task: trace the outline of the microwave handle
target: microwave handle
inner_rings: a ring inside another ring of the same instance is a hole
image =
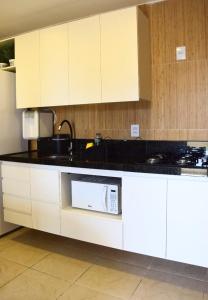
[[[104,186],[103,193],[103,206],[105,210],[106,212],[107,210],[107,198],[108,186]]]

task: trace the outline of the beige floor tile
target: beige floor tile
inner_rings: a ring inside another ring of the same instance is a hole
[[[18,275],[22,273],[22,272],[27,268],[23,266],[13,262],[7,260],[2,258],[0,258],[0,287],[2,286],[14,278]],[[1,300],[1,296],[0,298]]]
[[[65,238],[62,237],[57,235],[44,232],[36,230],[30,229],[30,230],[23,232],[13,239],[18,242],[27,244],[33,246],[41,246],[46,248],[46,249],[52,245],[63,244]]]
[[[91,264],[84,261],[68,257],[63,255],[57,254],[51,254],[45,258],[35,265],[32,267],[35,269],[48,274],[53,275],[62,279],[67,280],[72,282],[76,280],[84,272],[91,266]]]
[[[136,266],[139,266],[145,268],[149,268],[152,262],[152,259],[154,258],[147,256],[138,254],[120,250],[106,247],[101,247],[101,248],[98,254],[101,257],[114,260],[119,262],[126,263]]]
[[[16,238],[14,240],[19,243],[27,245],[51,252],[79,259],[89,261],[89,262],[94,261],[95,255],[95,254],[90,251],[85,247],[86,243],[83,243],[79,241],[72,243],[72,239],[70,239],[60,236],[35,230],[31,230],[28,232],[24,233]],[[73,246],[77,243],[81,244],[78,246],[80,247],[77,247]]]
[[[146,276],[146,275],[148,271],[147,269],[142,267],[133,265],[126,263],[122,263],[111,259],[97,258],[95,264],[100,266],[112,269],[123,272],[133,275],[139,276],[140,278]]]
[[[163,259],[154,258],[150,267],[151,270],[156,270],[169,273],[181,275],[187,277],[193,278],[201,280],[208,280],[208,273],[207,268],[200,267],[182,263],[171,261]]]
[[[150,280],[146,279],[143,279],[132,298],[130,299],[135,300],[203,300],[203,294],[199,292],[188,289],[186,289],[173,285],[159,281]]]
[[[180,275],[163,272],[152,270],[148,270],[146,274],[145,273],[145,278],[147,278],[153,280],[164,282],[171,284],[172,284],[175,286],[182,287],[182,288],[194,290],[200,292],[208,292],[208,285],[206,281],[203,281],[192,278],[190,278],[183,276]]]
[[[119,298],[104,294],[88,288],[76,284],[72,286],[59,298],[57,299],[62,300],[118,300],[122,298]]]
[[[47,275],[34,270],[28,270],[27,270],[19,276],[0,289],[0,299],[3,300],[24,300],[22,299],[29,300],[54,300],[58,298],[62,294],[66,291],[69,286],[67,282]]]
[[[4,250],[9,247],[11,247],[18,244],[18,243],[12,240],[8,239],[0,239],[0,252]]]
[[[87,272],[83,274],[80,279],[78,279],[77,283],[83,286],[108,294],[112,296],[119,297],[123,299],[128,299],[134,291],[138,285],[141,280],[141,277],[131,274],[127,272],[118,270],[112,267],[107,267],[99,265],[93,265]]]
[[[4,235],[2,238],[5,239],[13,239],[18,237],[25,233],[30,231],[30,229],[29,228],[21,227],[9,233]]]
[[[0,257],[10,260],[15,262],[29,267],[36,263],[44,257],[50,253],[46,251],[39,248],[37,248],[30,246],[18,243],[18,244],[8,248],[0,252]]]
[[[59,236],[35,230],[30,229],[18,235],[15,239],[15,241],[43,249],[49,251],[70,256],[75,254],[76,256],[80,255],[80,258],[90,260],[94,257],[102,257],[107,259],[111,259],[120,262],[124,262],[132,265],[139,266],[144,268],[148,268],[152,261],[152,257],[137,254],[119,250],[106,247],[85,242]],[[60,244],[63,246],[60,248]]]

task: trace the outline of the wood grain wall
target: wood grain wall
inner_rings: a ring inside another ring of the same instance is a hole
[[[142,138],[147,139],[166,140],[208,140],[208,0],[169,0],[142,7],[144,11],[148,16],[150,21],[151,35],[152,67],[152,83],[153,91],[151,103],[141,101],[137,103],[120,103],[76,106],[72,106],[55,108],[57,115],[57,123],[66,118],[70,120],[75,124],[76,134],[77,138],[87,138],[94,137],[96,132],[101,132],[104,137],[121,138],[130,138],[130,124],[139,123],[140,125]],[[176,46],[187,46],[187,60],[176,63],[175,54]]]

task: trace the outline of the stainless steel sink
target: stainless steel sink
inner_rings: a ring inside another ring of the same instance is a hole
[[[70,156],[68,155],[45,155],[47,156],[43,156],[43,158],[48,159],[65,159],[66,160],[70,158]]]

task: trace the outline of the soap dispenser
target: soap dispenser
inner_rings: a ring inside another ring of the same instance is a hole
[[[54,116],[53,111],[49,110],[24,110],[22,114],[22,124],[23,138],[29,140],[37,139],[43,137],[49,137],[53,136],[53,130]]]

